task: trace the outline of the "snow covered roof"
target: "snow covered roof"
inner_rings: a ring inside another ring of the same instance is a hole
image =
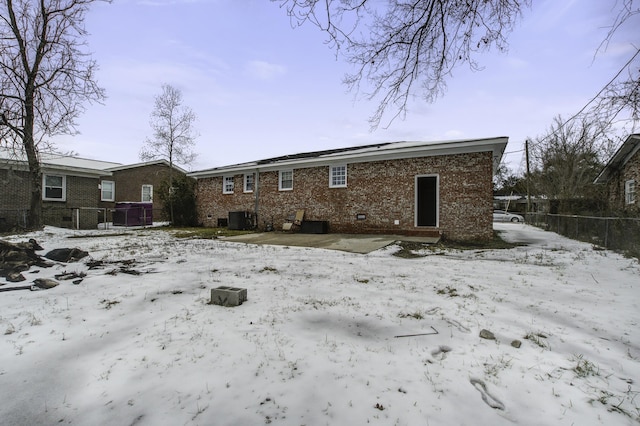
[[[121,165],[118,163],[83,158],[52,152],[40,152],[42,170],[46,172],[56,171],[79,176],[108,176],[112,174],[108,169]],[[27,165],[26,156],[22,153],[18,153],[2,148],[0,151],[0,165],[6,164],[11,165],[17,168],[22,168],[26,169]]]
[[[390,142],[294,154],[198,171],[187,174],[192,177],[197,178],[220,176],[231,173],[239,173],[257,170],[265,171],[278,169],[284,167],[294,167],[298,168],[313,167],[341,162],[355,163],[443,155],[478,152],[493,151],[494,169],[499,165],[509,137],[496,137],[492,138],[445,141],[412,141]]]
[[[53,154],[45,153],[41,155],[42,164],[48,166],[75,169],[79,168],[86,169],[92,169],[98,171],[105,171],[121,164],[118,163],[96,160],[70,156],[66,156],[61,154]]]

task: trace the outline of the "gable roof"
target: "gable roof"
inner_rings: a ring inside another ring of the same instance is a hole
[[[627,162],[640,150],[640,134],[630,134],[627,138],[620,148],[619,148],[593,182],[597,184],[607,183],[616,172],[622,169]]]
[[[343,148],[309,152],[282,156],[244,163],[191,172],[188,176],[196,178],[202,178],[220,176],[236,173],[277,170],[283,168],[300,168],[320,166],[341,163],[357,163],[399,159],[491,151],[493,155],[494,170],[498,167],[509,137],[496,137],[492,138],[429,142],[409,141],[381,143]]]

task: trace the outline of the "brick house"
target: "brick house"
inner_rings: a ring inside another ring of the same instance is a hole
[[[608,208],[610,212],[627,216],[640,217],[640,198],[638,195],[638,184],[640,181],[640,134],[630,134],[600,173],[595,180],[595,184],[603,184],[607,185],[607,198]]]
[[[305,210],[305,221],[327,222],[331,232],[346,233],[382,233],[438,236],[458,240],[487,239],[493,236],[492,211],[492,176],[501,160],[508,137],[493,138],[442,142],[407,142],[385,143],[298,154],[193,172],[187,175],[197,179],[196,196],[199,222],[205,226],[214,227],[225,222],[231,212],[245,212],[253,217],[255,226],[263,230],[268,223],[280,230],[292,213]]]
[[[162,214],[162,204],[158,197],[154,197],[154,191],[168,175],[169,163],[165,160],[161,160],[129,165],[81,158],[52,153],[41,153],[43,211],[43,223],[50,226],[87,229],[95,229],[100,222],[111,221],[113,210],[117,202],[153,202],[154,220],[166,220]],[[12,155],[7,151],[0,151],[0,231],[13,228],[26,226],[30,203],[31,185],[26,161],[16,155]],[[178,167],[174,166],[175,173],[185,175],[185,171]]]
[[[170,165],[166,159],[127,165],[118,165],[105,170],[111,174],[102,178],[101,183],[101,205],[110,208],[114,208],[116,202],[134,202],[153,203],[153,219],[163,221],[169,220],[164,214],[162,201],[157,194],[161,185],[169,177]],[[174,176],[185,175],[186,171],[174,164],[173,171]]]
[[[101,177],[112,175],[104,169],[114,167],[117,163],[99,161],[48,153],[41,153],[42,185],[42,194],[43,200],[42,215],[44,224],[58,227],[93,228],[97,226],[100,205],[98,187]],[[4,150],[0,155],[0,229],[8,229],[18,226],[26,226],[30,205],[31,184],[26,161],[9,155]]]

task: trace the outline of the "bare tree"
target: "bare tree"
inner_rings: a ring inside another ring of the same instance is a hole
[[[559,115],[554,120],[546,135],[537,139],[531,146],[531,156],[533,164],[532,179],[535,192],[557,202],[560,212],[571,213],[570,208],[571,200],[580,200],[591,201],[601,198],[597,192],[599,188],[593,185],[593,181],[613,151],[616,143],[608,137],[609,129],[609,124],[584,118],[580,121],[574,120],[565,122]]]
[[[197,116],[191,109],[183,105],[182,92],[178,89],[168,84],[162,84],[162,94],[155,97],[154,109],[151,114],[150,125],[153,131],[153,137],[146,140],[144,145],[140,152],[140,158],[144,160],[163,159],[169,162],[169,169],[168,200],[172,203],[171,191],[173,191],[173,170],[174,164],[188,165],[195,160],[196,155],[192,150],[197,134],[193,126]],[[171,220],[173,224],[173,207],[171,203]]]
[[[47,148],[46,138],[55,135],[76,133],[75,121],[84,110],[83,102],[104,100],[104,92],[95,81],[96,64],[86,51],[84,17],[90,6],[95,0],[3,0],[0,4],[0,140],[12,149],[24,154],[28,162],[31,188],[29,226],[36,228],[42,227],[42,175],[38,153]]]
[[[501,162],[496,171],[493,177],[493,181],[494,195],[519,195],[526,194],[526,177],[521,173],[519,173],[511,169],[505,162]]]
[[[611,123],[616,120],[631,121],[635,125],[640,119],[640,44],[640,38],[630,42],[632,49],[632,53],[628,61],[622,66],[618,72],[587,105],[593,102],[589,113]],[[636,23],[629,22],[640,14],[640,0],[622,0],[615,5],[618,6],[618,12],[605,38],[596,52],[596,56],[601,52],[605,51],[616,35],[625,25],[630,27],[632,32],[637,35]]]
[[[590,103],[595,101],[588,113],[596,117],[601,120],[605,120],[611,123],[618,121],[628,121],[632,123],[632,129],[640,120],[640,47],[637,47],[629,60],[619,71],[603,88],[593,99]]]
[[[329,44],[345,55],[347,61],[355,66],[356,72],[344,78],[349,89],[364,93],[370,99],[380,96],[382,100],[370,120],[373,129],[379,125],[387,109],[394,107],[395,111],[390,121],[406,114],[408,101],[417,85],[426,101],[432,102],[444,93],[446,80],[456,66],[466,63],[475,71],[481,68],[475,60],[475,55],[495,47],[501,51],[507,48],[506,38],[526,7],[530,6],[531,0],[391,0],[384,2],[369,0],[272,0],[280,3],[297,26],[309,21],[327,33]],[[369,90],[366,83],[372,86]]]

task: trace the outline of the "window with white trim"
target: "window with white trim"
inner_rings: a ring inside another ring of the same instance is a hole
[[[66,201],[66,175],[59,175],[43,174],[43,200],[50,201]]]
[[[101,201],[114,201],[115,199],[115,182],[111,181],[102,181],[100,186],[101,190]]]
[[[145,184],[146,185],[142,185],[141,200],[143,202],[153,202],[153,185]]]
[[[625,183],[625,200],[626,204],[634,204],[636,201],[636,184],[635,180],[627,180]]]
[[[329,180],[329,188],[347,187],[347,165],[337,165],[335,166],[330,166]]]
[[[255,175],[253,174],[245,174],[244,177],[244,192],[247,193],[253,192],[254,190]]]
[[[292,190],[293,188],[293,170],[281,170],[279,173],[279,190],[281,191]]]
[[[234,176],[224,176],[223,179],[223,194],[233,194],[234,192]]]

